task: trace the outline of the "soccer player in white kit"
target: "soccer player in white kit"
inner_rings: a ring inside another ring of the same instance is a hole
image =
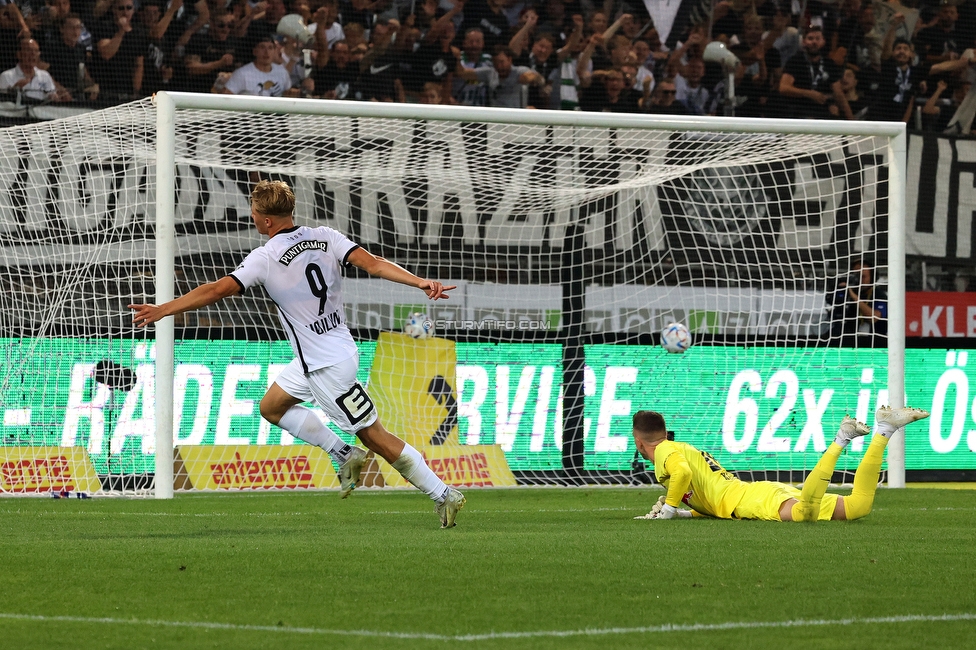
[[[465,504],[465,497],[436,476],[416,449],[383,428],[371,398],[357,381],[358,351],[345,322],[341,291],[341,266],[352,264],[374,276],[422,289],[431,300],[447,299],[452,286],[421,278],[387,260],[374,256],[332,228],[297,226],[292,222],[296,196],[285,182],[262,181],[255,186],[251,198],[252,218],[260,234],[269,236],[268,243],[252,251],[232,273],[212,283],[204,284],[163,305],[133,304],[135,325],[142,327],[163,318],[203,307],[261,284],[278,307],[280,319],[296,357],[275,380],[260,403],[261,416],[299,438],[326,451],[340,465],[340,495],[343,499],[356,487],[367,454],[364,450],[346,444],[301,402],[314,402],[344,431],[355,434],[365,446],[389,462],[409,482],[432,498],[443,529],[454,526],[457,513]]]

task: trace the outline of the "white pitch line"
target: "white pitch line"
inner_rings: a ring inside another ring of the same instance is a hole
[[[85,511],[30,511],[19,509],[15,510],[0,510],[0,514],[33,516],[40,517],[90,517],[105,518],[119,516],[172,517],[184,518],[197,517],[273,517],[327,515],[338,514],[336,510],[315,513],[307,512],[274,512],[270,513],[254,512],[240,512],[236,513],[220,512],[197,513],[161,512],[125,512]],[[466,514],[476,513],[480,514],[569,513],[608,512],[644,510],[642,508],[626,507],[566,508],[562,509],[543,508],[535,509],[505,509],[493,510],[472,508],[465,508]],[[428,515],[429,511],[425,508],[421,510],[400,511],[396,510],[369,510],[360,512],[359,515]]]
[[[635,627],[596,628],[571,630],[546,630],[523,632],[492,632],[480,634],[450,635],[431,633],[394,632],[368,630],[346,630],[300,627],[245,625],[225,623],[79,617],[71,616],[53,616],[0,613],[0,619],[56,623],[117,624],[162,627],[266,632],[294,634],[406,639],[458,642],[463,640],[467,642],[502,639],[557,638],[587,636],[605,636],[609,635],[723,631],[743,629],[767,629],[925,622],[976,621],[976,614],[972,613],[933,615],[909,615],[882,617],[834,619],[802,619],[783,621],[749,622],[731,622],[711,624],[682,624]]]

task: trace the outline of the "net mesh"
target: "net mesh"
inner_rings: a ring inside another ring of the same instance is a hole
[[[887,254],[887,140],[879,137],[729,133],[652,128],[594,127],[179,110],[176,123],[176,295],[230,273],[250,250],[266,242],[250,222],[249,189],[258,177],[285,180],[296,190],[298,223],[333,227],[368,249],[420,275],[458,285],[448,301],[428,303],[421,292],[349,270],[342,286],[345,318],[360,348],[360,380],[369,387],[373,366],[401,348],[383,347],[380,332],[401,332],[410,315],[420,313],[438,338],[453,342],[454,374],[436,399],[461,446],[498,445],[519,482],[647,482],[654,467],[635,456],[630,417],[640,408],[661,411],[678,438],[696,445],[744,478],[800,480],[832,438],[844,413],[872,423],[874,409],[887,401],[884,315]],[[152,335],[133,328],[128,303],[153,302],[155,254],[155,110],[148,100],[67,120],[0,131],[0,317],[3,335],[0,404],[4,448],[71,447],[84,449],[105,490],[137,491],[152,486],[155,416]],[[260,290],[176,317],[176,445],[199,448],[302,443],[260,419],[256,403],[292,354],[279,325],[276,307]],[[670,355],[660,344],[660,331],[672,321],[688,326],[695,343],[687,353]],[[421,397],[404,382],[379,416],[397,423]],[[862,448],[856,443],[837,465],[848,481]],[[405,374],[424,372],[407,357],[392,364]]]

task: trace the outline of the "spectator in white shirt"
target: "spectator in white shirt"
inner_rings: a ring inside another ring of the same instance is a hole
[[[698,57],[688,61],[684,68],[683,73],[676,76],[674,80],[677,94],[675,99],[685,105],[692,114],[701,115],[710,114],[710,92],[702,83],[705,73],[704,61]]]
[[[22,38],[17,53],[18,65],[0,74],[0,91],[21,91],[25,97],[36,100],[44,100],[61,101],[62,97],[59,93],[53,79],[49,73],[36,67],[40,60],[40,48],[38,42],[31,38]],[[70,100],[70,95],[66,94],[65,100]]]
[[[254,95],[275,97],[286,96],[298,96],[299,92],[297,88],[293,89],[290,75],[285,67],[272,62],[277,53],[275,44],[270,36],[262,37],[255,45],[253,49],[254,61],[239,68],[231,74],[221,92],[228,94]],[[219,91],[221,79],[219,78],[216,86]]]
[[[525,108],[528,89],[522,87],[528,85],[543,86],[546,80],[537,72],[525,66],[513,66],[514,52],[508,46],[498,45],[492,60],[492,65],[472,69],[464,67],[459,61],[455,76],[466,81],[483,83],[489,88],[489,105],[497,107]]]

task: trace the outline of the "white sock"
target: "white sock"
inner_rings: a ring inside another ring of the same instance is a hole
[[[836,444],[842,448],[846,448],[851,441],[846,435],[842,425],[838,430],[837,434],[834,440],[834,444]]]
[[[449,489],[443,481],[428,467],[420,453],[409,444],[405,444],[404,448],[400,456],[392,465],[406,480],[437,502],[443,501]]]
[[[277,425],[286,430],[295,437],[323,449],[339,464],[343,464],[349,457],[352,447],[341,440],[338,436],[322,423],[315,413],[306,407],[296,405],[292,407],[283,415]]]
[[[890,438],[900,427],[896,427],[890,423],[884,422],[879,422],[876,426],[876,433],[886,438]]]

